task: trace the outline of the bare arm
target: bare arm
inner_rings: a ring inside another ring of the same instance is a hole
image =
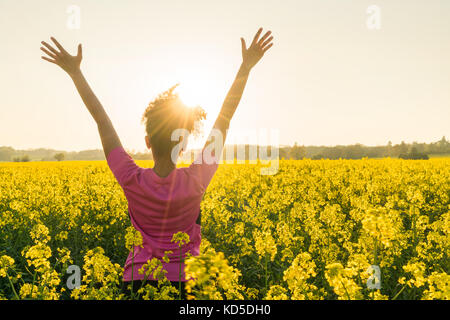
[[[247,49],[245,41],[242,37],[241,39],[243,60],[236,77],[226,97],[221,110],[212,130],[213,131],[210,136],[213,136],[214,130],[219,130],[222,137],[221,145],[215,147],[220,147],[220,151],[223,148],[230,122],[237,108],[241,99],[251,70],[261,59],[264,55],[266,51],[272,47],[273,43],[270,42],[274,39],[271,35],[271,31],[268,31],[260,40],[259,38],[263,30],[261,27],[254,37],[250,47]],[[211,141],[207,141],[205,147],[211,143]]]
[[[60,66],[63,70],[67,72],[72,79],[85,105],[97,124],[104,151],[105,157],[107,157],[114,148],[122,146],[120,140],[108,116],[100,102],[93,92],[81,71],[80,66],[82,58],[82,50],[81,43],[78,47],[78,51],[76,56],[70,55],[59,43],[56,39],[52,38],[51,39],[59,50],[57,50],[43,40],[41,50],[46,53],[48,57],[41,57],[45,60]]]

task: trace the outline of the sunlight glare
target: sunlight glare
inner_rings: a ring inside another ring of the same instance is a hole
[[[221,106],[221,102],[220,99],[224,96],[223,89],[218,87],[217,84],[210,80],[212,75],[203,72],[201,73],[197,71],[196,72],[191,70],[191,72],[185,72],[182,77],[178,80],[179,85],[175,91],[178,92],[181,99],[187,106],[191,107],[200,106],[206,111],[207,115],[206,123],[212,122],[217,115]]]

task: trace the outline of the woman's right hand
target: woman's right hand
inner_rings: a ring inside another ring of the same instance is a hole
[[[51,39],[59,50],[59,51],[54,48],[49,44],[44,41],[40,42],[44,47],[39,48],[49,57],[43,56],[42,55],[42,59],[55,64],[59,66],[71,76],[72,76],[80,72],[80,66],[82,59],[82,47],[80,43],[78,46],[78,51],[76,56],[70,55],[59,43],[55,38],[51,37]]]

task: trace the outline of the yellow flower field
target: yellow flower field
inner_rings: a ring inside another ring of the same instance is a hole
[[[278,175],[261,176],[258,165],[221,165],[205,194],[202,204],[202,243],[200,256],[186,258],[186,274],[194,278],[186,284],[187,299],[450,299],[450,293],[450,159],[432,159],[428,161],[413,161],[393,159],[363,160],[319,160],[281,161]],[[92,162],[32,163],[0,163],[0,299],[128,299],[120,292],[122,268],[129,249],[141,239],[130,226],[125,196],[104,161]],[[146,299],[178,299],[178,290],[166,281],[159,261],[149,261],[145,273],[153,272],[161,280],[158,288],[143,287],[135,296]],[[70,273],[65,272],[71,265],[80,266],[82,283],[74,288],[68,288]],[[173,240],[181,245],[190,240],[178,233]],[[143,161],[138,164],[148,167],[151,163]]]

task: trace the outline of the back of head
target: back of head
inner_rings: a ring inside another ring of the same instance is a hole
[[[143,114],[142,121],[145,124],[147,136],[149,137],[153,155],[159,157],[170,156],[172,148],[180,141],[171,141],[172,133],[178,129],[183,129],[190,133],[197,133],[199,129],[198,122],[206,118],[206,114],[202,108],[197,106],[193,108],[188,107],[182,102],[177,93],[174,92],[177,85],[159,95],[155,100],[150,103]]]

